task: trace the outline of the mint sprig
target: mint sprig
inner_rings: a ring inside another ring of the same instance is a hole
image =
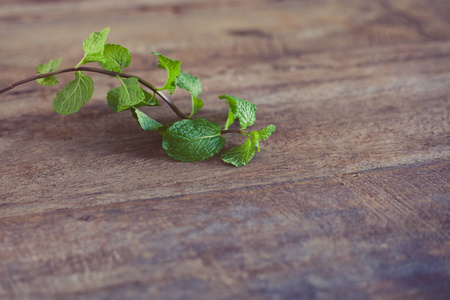
[[[74,113],[81,109],[93,96],[94,84],[92,79],[84,72],[92,72],[114,77],[119,85],[108,92],[106,98],[109,106],[113,112],[129,111],[143,130],[156,131],[162,135],[162,146],[170,157],[183,162],[202,161],[213,156],[221,151],[226,142],[224,135],[232,133],[240,134],[247,139],[243,144],[229,148],[221,156],[223,161],[238,167],[248,164],[255,156],[256,150],[260,151],[260,141],[265,140],[275,132],[275,125],[270,125],[259,131],[247,131],[246,128],[255,124],[257,107],[249,101],[230,95],[222,95],[218,98],[226,101],[229,107],[227,119],[223,128],[217,123],[201,118],[191,119],[205,104],[199,97],[203,89],[199,78],[181,70],[181,61],[168,58],[160,53],[153,52],[158,58],[158,67],[165,69],[167,73],[167,79],[162,87],[156,87],[142,78],[132,74],[125,73],[124,69],[128,67],[132,60],[129,50],[117,44],[105,44],[110,28],[93,33],[83,43],[84,56],[75,67],[58,70],[62,61],[61,57],[40,65],[36,69],[37,75],[11,84],[0,90],[0,94],[5,92],[17,86],[34,80],[43,85],[58,85],[57,75],[74,71],[75,78],[60,90],[53,101],[53,109],[57,112],[65,115]],[[143,110],[151,110],[161,105],[157,97],[164,101],[182,120],[164,125],[151,117]],[[167,89],[171,95],[177,87],[186,91],[190,94],[192,105],[189,116],[185,114],[161,92]],[[82,66],[88,63],[98,63],[102,68]],[[229,129],[234,123],[239,120],[239,128]]]
[[[222,154],[222,160],[226,162],[234,165],[237,167],[242,166],[248,164],[255,154],[256,150],[260,151],[260,146],[259,141],[268,139],[271,134],[275,132],[275,126],[272,124],[260,131],[254,131],[247,134],[247,141],[240,146],[232,147]]]

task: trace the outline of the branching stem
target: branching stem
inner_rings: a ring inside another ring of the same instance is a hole
[[[223,134],[232,133],[247,134],[248,132],[244,130],[240,129],[228,129],[226,130],[222,130],[221,133]]]
[[[92,72],[99,73],[112,76],[119,76],[124,78],[128,78],[133,77],[137,78],[140,83],[148,88],[157,94],[163,101],[167,103],[172,110],[182,119],[188,119],[188,116],[182,113],[178,107],[164,94],[160,91],[154,86],[142,78],[138,76],[132,74],[109,71],[103,69],[90,67],[79,67],[77,68],[69,68],[37,75],[21,80],[11,84],[4,88],[0,89],[0,94],[1,94],[14,88],[15,87],[28,82],[47,77],[64,73],[80,71]]]

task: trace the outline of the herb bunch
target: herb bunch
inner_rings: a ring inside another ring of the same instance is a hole
[[[167,73],[167,79],[164,85],[159,88],[154,86],[140,77],[123,72],[130,64],[132,59],[129,50],[119,45],[105,43],[110,29],[106,28],[102,31],[93,33],[83,42],[84,56],[75,67],[59,70],[62,59],[56,59],[40,65],[36,69],[37,75],[14,83],[0,90],[0,94],[9,90],[21,84],[36,80],[40,85],[55,85],[59,83],[56,75],[69,72],[74,72],[75,78],[60,90],[53,101],[53,109],[58,113],[65,115],[75,113],[89,101],[93,94],[94,88],[93,80],[84,72],[95,72],[115,77],[119,82],[119,86],[110,90],[107,94],[107,102],[112,111],[117,112],[129,110],[142,129],[156,131],[162,134],[162,146],[170,157],[185,162],[202,161],[218,153],[223,147],[226,141],[223,135],[230,133],[237,133],[245,136],[246,140],[243,144],[228,149],[221,156],[222,160],[238,167],[248,164],[255,154],[256,150],[260,151],[260,140],[266,140],[275,130],[275,125],[270,125],[259,131],[247,131],[247,127],[253,125],[256,119],[256,106],[248,101],[231,95],[221,95],[218,99],[225,100],[229,106],[228,117],[223,128],[218,124],[202,118],[193,119],[194,114],[203,107],[204,103],[199,97],[202,90],[200,80],[196,77],[181,70],[181,61],[170,59],[159,53],[153,52],[158,58],[158,67],[165,69]],[[139,108],[146,106],[155,107],[161,105],[157,96],[166,103],[182,120],[164,125],[150,117]],[[189,115],[183,114],[174,103],[160,91],[167,90],[171,95],[176,88],[184,89],[190,94],[192,102],[192,108]],[[84,67],[86,63],[99,63],[102,68]],[[237,119],[239,123],[240,129],[228,129]],[[149,91],[145,90],[140,86],[146,87]]]

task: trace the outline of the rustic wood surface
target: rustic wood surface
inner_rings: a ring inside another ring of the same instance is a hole
[[[62,68],[74,66],[82,56],[81,42],[92,32],[111,26],[108,41],[129,47],[134,60],[128,70],[156,84],[163,83],[165,72],[156,68],[155,50],[182,61],[184,70],[201,78],[205,105],[198,115],[224,124],[227,106],[216,98],[225,92],[257,103],[258,110],[255,130],[273,122],[278,130],[269,140],[261,143],[262,150],[247,167],[236,168],[223,163],[218,156],[201,163],[180,163],[167,156],[161,146],[161,136],[141,130],[127,112],[113,114],[105,102],[106,92],[118,83],[103,75],[92,75],[96,88],[92,101],[77,114],[62,117],[51,110],[51,102],[58,87],[44,87],[32,82],[0,96],[0,299],[448,299],[450,291],[450,2],[445,0],[309,1],[230,0],[80,1],[35,1],[1,0],[0,11],[0,87],[34,74],[36,65],[63,56]],[[178,117],[166,106],[148,112],[161,123],[175,121]],[[176,92],[172,99],[186,112],[190,110],[190,98]],[[61,85],[72,79],[72,75],[60,75]],[[241,141],[240,137],[230,137],[228,147]]]

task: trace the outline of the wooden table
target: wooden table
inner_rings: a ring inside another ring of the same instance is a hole
[[[206,0],[104,1],[34,1],[2,0],[0,6],[0,87],[32,75],[37,65],[62,56],[62,67],[72,67],[82,58],[82,41],[92,32],[112,27],[107,41],[129,47],[134,60],[128,70],[159,86],[164,83],[165,71],[157,68],[153,50],[182,61],[184,70],[201,78],[205,107],[196,115],[224,124],[228,106],[216,96],[226,93],[252,101],[258,105],[257,121],[252,130],[274,123],[278,131],[268,140],[261,143],[262,149],[249,165],[237,169],[222,162],[219,155],[200,163],[180,163],[165,155],[159,133],[142,131],[128,113],[111,113],[104,96],[118,82],[106,76],[92,74],[96,88],[92,100],[76,114],[61,117],[50,107],[56,91],[74,75],[60,75],[61,86],[44,87],[32,82],[0,95],[0,299],[448,299],[450,286],[450,6],[447,0],[375,1],[339,0],[333,1]],[[179,120],[166,104],[150,116],[164,123]],[[171,99],[184,111],[190,111],[190,97],[176,92]],[[231,136],[226,147],[241,143],[243,139]]]

